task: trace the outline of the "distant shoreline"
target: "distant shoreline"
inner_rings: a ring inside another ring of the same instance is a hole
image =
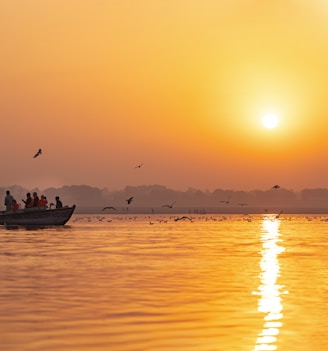
[[[0,187],[4,199],[6,190],[10,190],[20,206],[24,207],[22,199],[26,199],[26,193],[34,191],[47,197],[49,204],[55,202],[56,195],[60,197],[64,205],[77,205],[75,213],[92,213],[103,214],[107,213],[126,214],[177,214],[181,213],[198,214],[249,214],[278,213],[282,210],[286,214],[299,214],[306,213],[323,214],[328,213],[328,189],[324,188],[304,189],[300,192],[296,192],[282,188],[277,189],[271,188],[264,191],[259,190],[249,191],[241,191],[222,189],[218,189],[212,192],[190,189],[186,191],[177,191],[161,185],[151,185],[129,186],[120,191],[111,191],[107,189],[101,189],[85,185],[64,186],[59,188],[35,189],[27,189],[17,185],[6,187]],[[117,209],[101,211],[105,207],[114,207]],[[129,205],[126,201],[133,197],[133,201]]]

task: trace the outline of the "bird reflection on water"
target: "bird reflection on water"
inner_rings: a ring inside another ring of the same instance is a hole
[[[276,344],[280,329],[282,327],[283,309],[282,301],[281,297],[283,286],[279,285],[278,281],[280,274],[280,265],[278,257],[286,249],[282,246],[278,244],[282,242],[280,238],[279,227],[280,223],[280,219],[267,217],[263,220],[262,227],[262,234],[261,238],[262,244],[262,251],[261,249],[262,258],[260,262],[261,273],[260,274],[260,283],[258,289],[259,290],[253,293],[259,296],[258,305],[258,311],[264,314],[264,318],[263,329],[258,335],[253,351],[266,351],[277,350]]]

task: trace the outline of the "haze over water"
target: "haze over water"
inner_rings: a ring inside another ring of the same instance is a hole
[[[284,350],[295,351],[327,350],[327,288],[328,266],[327,255],[328,216],[299,215],[295,216],[254,215],[250,217],[239,215],[193,215],[191,220],[173,221],[176,216],[154,215],[150,216],[74,215],[69,224],[60,228],[33,230],[0,228],[0,350],[13,351],[62,351],[73,350],[104,351],[219,351],[223,350],[242,351]]]

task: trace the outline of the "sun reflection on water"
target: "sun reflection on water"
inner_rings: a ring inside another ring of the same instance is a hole
[[[258,311],[264,314],[264,322],[262,331],[258,335],[253,351],[270,351],[277,350],[277,346],[276,344],[279,331],[282,326],[283,310],[281,295],[283,286],[279,285],[277,282],[280,275],[280,265],[278,257],[285,249],[279,243],[281,244],[280,233],[279,234],[280,219],[265,218],[262,223],[262,233],[261,237],[262,245],[260,266],[261,270],[260,276],[260,283],[258,289],[259,290],[253,293],[259,296],[258,307]]]

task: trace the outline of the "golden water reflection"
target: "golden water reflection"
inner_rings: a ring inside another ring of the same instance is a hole
[[[262,248],[261,252],[262,256],[260,263],[261,272],[260,273],[260,283],[258,289],[259,290],[253,293],[259,296],[258,305],[258,311],[264,314],[263,328],[258,335],[253,351],[268,351],[277,350],[277,340],[282,323],[283,315],[283,308],[281,295],[287,292],[282,291],[283,287],[277,283],[278,279],[280,276],[280,265],[278,257],[285,250],[282,244],[281,236],[279,232],[280,220],[276,218],[268,218],[263,219],[262,225],[261,236]]]

